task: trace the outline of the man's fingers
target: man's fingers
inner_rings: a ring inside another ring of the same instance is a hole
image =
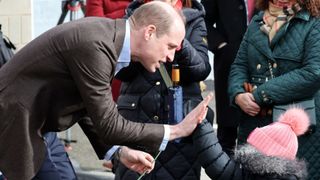
[[[198,123],[201,123],[204,118],[205,120],[205,118],[207,114],[208,109],[207,107],[209,103],[212,99],[213,98],[213,94],[211,91],[200,104],[199,106],[200,110],[199,114],[197,118],[198,119]]]
[[[140,174],[146,173],[146,174],[150,173],[153,169],[154,168],[149,168],[143,165],[134,165],[129,168],[134,171],[139,173]]]
[[[202,102],[206,107],[212,99],[213,98],[213,94],[211,91],[205,98]]]
[[[122,151],[120,158],[121,162],[128,168],[133,171],[137,172],[141,174],[145,172],[146,170],[150,172],[154,167],[154,158],[149,154],[141,151],[135,150],[133,150],[127,147],[123,147],[121,153]]]
[[[153,162],[154,160],[154,159],[150,154],[146,154],[145,158],[150,162]]]
[[[151,170],[148,171],[151,171],[154,167],[155,163],[153,162],[155,161],[153,157],[149,154],[147,154],[145,158],[150,162],[151,162],[151,168],[150,166]]]
[[[140,162],[145,166],[149,168],[153,167],[152,166],[152,162],[148,161],[146,158],[142,158],[141,160],[140,158]]]
[[[208,109],[206,106],[205,110],[202,111],[198,119],[199,120],[198,123],[201,123],[204,118],[205,120],[207,113]]]
[[[103,163],[103,166],[107,168],[112,169],[113,167],[113,165],[111,161],[107,161]]]
[[[131,170],[140,173],[138,174],[143,174],[144,172],[145,166],[136,164],[132,165],[130,168]]]
[[[209,103],[212,99],[213,98],[213,94],[211,91],[202,101],[196,108],[198,108],[199,109],[200,107],[200,111],[203,110],[205,109],[201,109],[207,107]]]

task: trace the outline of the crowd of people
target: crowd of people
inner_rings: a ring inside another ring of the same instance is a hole
[[[201,166],[210,178],[220,180],[271,179],[298,180],[320,180],[319,126],[320,106],[319,82],[320,56],[320,0],[240,0],[233,2],[218,0],[87,0],[85,18],[57,26],[36,38],[16,53],[0,70],[0,144],[7,144],[0,147],[0,170],[7,179],[78,179],[63,145],[57,137],[57,132],[65,130],[78,123],[90,141],[98,157],[105,160],[105,166],[111,168],[117,180],[138,179],[142,174],[144,179],[155,180],[185,180],[190,179],[201,180]],[[163,71],[169,75],[173,67],[179,67],[179,85],[183,89],[182,101],[183,121],[171,125],[170,107],[170,89]],[[212,93],[203,99],[200,82],[205,80],[212,70],[208,54],[209,49],[214,55],[214,88],[216,107],[215,113],[207,106],[213,97]],[[279,117],[275,117],[273,106],[291,104],[305,100],[312,101],[307,107],[288,106]],[[212,127],[215,115],[217,126],[217,133]],[[315,121],[311,121],[310,110],[315,114]]]

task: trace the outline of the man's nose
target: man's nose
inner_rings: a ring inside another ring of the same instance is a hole
[[[167,61],[172,62],[174,59],[175,51],[171,51],[168,55],[167,57]]]

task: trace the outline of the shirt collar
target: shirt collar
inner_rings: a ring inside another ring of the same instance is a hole
[[[116,74],[123,68],[128,66],[130,62],[131,58],[130,47],[130,27],[129,22],[130,21],[126,20],[126,27],[124,40],[122,48],[116,64],[115,70],[115,74]]]
[[[118,64],[119,62],[123,62],[130,63],[131,57],[130,52],[131,54],[130,49],[130,27],[129,22],[130,21],[126,20],[126,27],[125,36],[122,49],[119,56],[118,60]]]

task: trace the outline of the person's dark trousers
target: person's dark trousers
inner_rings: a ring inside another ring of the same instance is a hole
[[[217,136],[222,147],[223,151],[225,151],[230,156],[234,154],[235,146],[236,148],[237,131],[237,127],[227,127],[219,126],[218,124],[217,132]]]
[[[77,178],[74,169],[61,141],[58,139],[57,134],[56,132],[51,132],[44,134],[44,136],[45,142],[47,146],[47,151],[44,162],[42,166],[39,171],[33,179],[34,180],[76,180]]]

